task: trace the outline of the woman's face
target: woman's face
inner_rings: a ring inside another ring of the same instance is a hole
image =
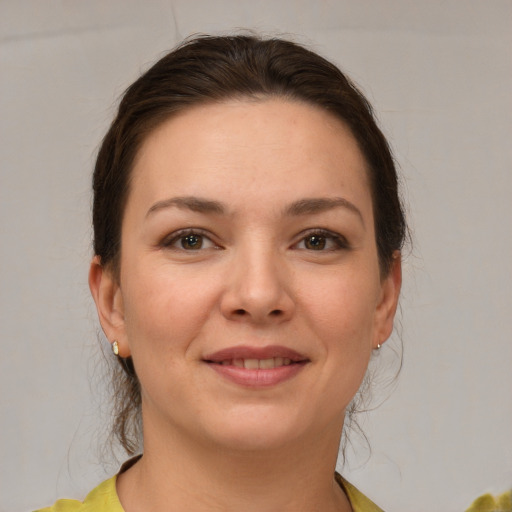
[[[274,447],[331,434],[339,436],[346,407],[361,384],[372,350],[390,335],[400,284],[400,265],[398,257],[388,277],[382,278],[379,271],[371,196],[364,159],[350,131],[339,120],[309,105],[277,99],[259,101],[234,101],[195,107],[170,119],[148,136],[137,157],[123,222],[119,283],[94,262],[91,283],[107,337],[118,340],[121,356],[132,356],[141,385],[145,435],[162,435],[165,430],[209,443],[246,449]]]

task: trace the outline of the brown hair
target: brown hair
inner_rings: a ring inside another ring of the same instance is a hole
[[[94,250],[100,261],[118,277],[123,213],[129,193],[131,171],[135,157],[144,140],[156,127],[174,114],[191,106],[236,98],[263,98],[271,96],[304,102],[322,108],[344,122],[351,130],[367,162],[373,202],[376,239],[382,276],[390,270],[394,252],[402,248],[407,230],[405,219],[398,192],[397,173],[389,146],[374,118],[372,108],[360,91],[336,66],[315,53],[295,43],[280,39],[265,39],[252,35],[202,36],[187,40],[156,63],[127,89],[120,103],[118,112],[100,147],[93,176],[94,201],[93,206]],[[114,433],[128,453],[135,453],[140,441],[140,389],[131,358],[123,360],[115,378],[116,398]]]

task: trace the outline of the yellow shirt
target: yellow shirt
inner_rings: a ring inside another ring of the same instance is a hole
[[[495,497],[490,494],[486,494],[476,499],[470,507],[465,512],[512,512],[512,489],[502,495]]]
[[[83,502],[75,500],[65,499],[58,500],[53,506],[41,509],[36,512],[124,512],[118,497],[116,490],[116,475],[102,483],[87,495]],[[384,512],[367,498],[353,486],[336,473],[336,479],[346,494],[350,502],[354,512]]]

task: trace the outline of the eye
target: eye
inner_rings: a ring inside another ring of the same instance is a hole
[[[169,249],[189,251],[196,251],[213,248],[217,248],[217,245],[205,234],[197,230],[192,230],[182,230],[174,233],[169,236],[162,242],[162,246]]]
[[[198,250],[202,248],[204,239],[203,235],[195,234],[190,234],[180,238],[180,244],[183,249],[192,250]]]
[[[304,244],[306,249],[313,250],[323,250],[327,244],[327,237],[320,235],[310,235],[304,239]]]
[[[348,248],[348,244],[345,238],[341,235],[324,230],[310,230],[295,246],[296,249],[304,249],[310,251],[333,251]]]

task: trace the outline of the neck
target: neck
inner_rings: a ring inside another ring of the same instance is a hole
[[[174,433],[162,441],[162,436],[153,436],[149,428],[144,435],[145,444],[143,457],[131,468],[118,478],[118,493],[125,512],[152,510],[156,512],[186,510],[190,512],[211,511],[240,511],[304,511],[319,510],[337,512],[351,510],[347,498],[334,480],[334,473],[339,443],[339,436],[317,436],[314,443],[309,443],[305,440],[296,440],[278,448],[263,450],[238,450],[198,443],[196,439]]]

